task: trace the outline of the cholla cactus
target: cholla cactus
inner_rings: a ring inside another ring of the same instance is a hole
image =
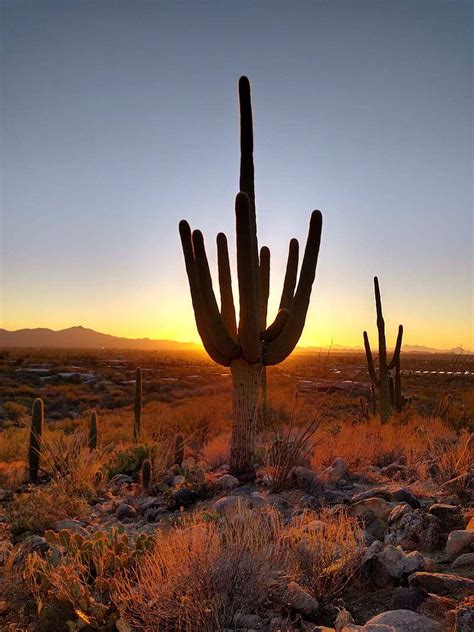
[[[383,316],[380,291],[378,278],[374,276],[374,285],[376,306],[379,352],[379,375],[377,376],[369,342],[367,331],[364,331],[363,335],[369,374],[374,386],[378,387],[379,391],[379,400],[380,418],[383,423],[389,419],[392,405],[400,411],[402,407],[401,380],[400,356],[403,333],[403,326],[399,325],[397,338],[393,356],[391,361],[387,363],[387,351],[385,333],[385,324]],[[395,370],[395,376],[392,388],[390,383],[391,379],[391,371]]]
[[[145,490],[149,488],[151,480],[152,470],[151,463],[149,459],[144,459],[141,470],[141,479],[142,485]]]
[[[88,445],[89,450],[95,450],[97,447],[98,424],[98,420],[96,411],[92,411],[90,415],[89,422]]]
[[[217,235],[217,250],[221,304],[219,309],[214,292],[202,233],[198,230],[191,231],[189,224],[183,220],[179,228],[197,327],[206,351],[214,361],[231,369],[233,385],[232,438],[231,447],[231,471],[238,475],[252,475],[256,441],[256,424],[259,387],[264,367],[282,362],[294,350],[303,330],[317,264],[323,218],[318,210],[312,213],[307,241],[298,283],[297,279],[299,248],[297,239],[290,240],[288,260],[279,311],[271,325],[266,325],[269,290],[270,251],[265,247],[258,251],[255,205],[252,116],[249,80],[243,76],[239,82],[241,137],[240,191],[236,199],[237,266],[240,310],[238,325],[236,319],[226,236],[222,232]]]
[[[184,451],[185,445],[184,436],[182,433],[178,433],[175,438],[174,451],[174,464],[181,467],[184,460]]]
[[[135,389],[134,404],[134,423],[133,436],[135,441],[138,441],[140,435],[141,425],[142,396],[142,373],[141,368],[137,368],[136,371]]]
[[[37,482],[41,455],[41,445],[44,422],[44,408],[42,399],[38,398],[33,403],[31,424],[28,455],[29,471],[29,480],[33,483]]]

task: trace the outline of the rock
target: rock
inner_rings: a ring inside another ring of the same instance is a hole
[[[136,517],[137,513],[134,507],[125,503],[123,503],[118,506],[116,510],[115,515],[118,520],[122,521],[126,519],[132,519]]]
[[[118,492],[122,486],[127,486],[133,484],[133,477],[123,474],[117,474],[111,478],[107,486],[109,488],[111,488]]]
[[[442,486],[443,491],[450,493],[452,492],[459,493],[463,491],[468,484],[468,473],[464,473],[444,483]]]
[[[319,613],[319,602],[295,582],[291,582],[288,586],[288,604],[306,618],[311,620],[316,618]]]
[[[425,549],[432,550],[438,546],[440,534],[438,521],[436,517],[430,514],[425,514],[420,510],[412,510],[408,504],[403,504],[395,507],[392,511],[388,519],[384,540],[385,544],[400,545],[405,549]]]
[[[429,513],[435,516],[439,521],[442,531],[451,531],[451,530],[461,526],[462,518],[460,509],[458,506],[444,503],[435,503],[428,509]]]
[[[456,558],[450,567],[450,571],[465,577],[469,578],[474,579],[474,552],[470,553],[465,553]]]
[[[54,530],[58,531],[65,530],[74,531],[72,532],[78,533],[82,535],[87,535],[87,532],[85,528],[85,524],[79,521],[70,519],[72,520],[60,520],[55,522],[54,526]]]
[[[251,629],[253,630],[257,630],[261,629],[262,625],[262,620],[260,616],[256,614],[246,614],[242,615],[236,615],[234,618],[234,623],[237,630],[247,630]]]
[[[239,486],[240,484],[239,480],[235,477],[229,474],[225,474],[216,480],[216,484],[222,489],[228,490],[232,490],[234,488]]]
[[[298,466],[293,470],[292,475],[299,489],[304,493],[315,494],[323,490],[324,485],[322,481],[313,470],[302,466]]]
[[[474,547],[474,531],[470,530],[455,530],[450,532],[446,545],[446,555],[449,560],[453,560],[454,559],[463,553],[468,552]]]
[[[452,625],[447,626],[448,622],[452,623],[454,609],[456,606],[456,601],[450,598],[428,593],[424,590],[419,588],[413,588],[397,587],[392,595],[391,605],[392,609],[402,609],[411,610],[424,615],[439,622],[443,621],[446,629],[452,628]]]
[[[471,597],[457,607],[455,614],[455,632],[472,632],[474,629],[474,598]]]
[[[213,506],[215,510],[221,513],[225,513],[228,511],[233,511],[237,509],[243,501],[237,496],[224,496],[216,501]]]
[[[250,507],[254,509],[258,509],[263,508],[268,506],[268,501],[266,497],[262,493],[258,492],[251,492],[248,499]]]
[[[391,500],[397,502],[404,502],[414,509],[418,509],[421,508],[421,504],[417,497],[408,489],[404,487],[400,487],[392,489],[391,494]]]
[[[390,502],[378,497],[373,497],[361,500],[352,504],[350,508],[350,513],[355,516],[369,522],[374,518],[379,518],[386,522],[394,506]]]
[[[32,535],[23,540],[14,553],[14,565],[22,566],[28,555],[34,552],[38,553],[40,555],[44,555],[50,550],[50,546],[44,537],[37,535]]]
[[[471,517],[465,529],[469,531],[474,531],[474,517]]]
[[[444,632],[441,624],[418,613],[408,610],[401,609],[384,612],[370,619],[363,628],[364,632],[371,632],[376,630],[375,626],[379,626],[382,632],[384,625],[388,628],[387,632]]]
[[[175,491],[174,490],[172,497],[173,503],[176,508],[182,507],[186,507],[190,506],[199,500],[200,497],[197,491],[187,488],[181,488]]]
[[[424,557],[417,551],[407,554],[403,551],[401,547],[385,546],[379,541],[375,541],[366,552],[363,559],[363,566],[364,572],[372,581],[377,587],[383,587],[394,582],[390,580],[398,580],[403,576],[424,569]]]
[[[353,497],[353,501],[355,502],[372,497],[377,497],[382,498],[388,501],[397,502],[404,502],[411,506],[414,510],[421,507],[420,501],[407,488],[394,484],[386,484],[374,487],[364,492],[362,492]]]
[[[185,484],[186,482],[186,480],[185,476],[181,475],[177,475],[173,477],[172,486],[174,487],[178,487]]]
[[[321,476],[321,480],[329,485],[333,485],[337,484],[339,480],[345,478],[347,473],[347,467],[346,463],[343,458],[338,457],[340,458],[336,458],[332,464],[322,472]]]
[[[456,575],[444,573],[416,572],[409,577],[408,583],[410,588],[421,588],[428,592],[438,595],[449,596],[455,598],[459,598],[468,596],[474,593],[474,580]]]

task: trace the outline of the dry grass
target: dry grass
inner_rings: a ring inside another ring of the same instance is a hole
[[[252,511],[242,504],[222,518],[210,520],[204,515],[194,516],[191,522],[158,534],[154,551],[145,557],[136,572],[127,575],[126,580],[116,584],[115,597],[124,618],[136,629],[145,632],[156,630],[190,632],[197,629],[207,632],[234,626],[240,615],[260,612],[269,602],[284,603],[289,582],[296,581],[319,599],[328,600],[341,591],[356,571],[362,550],[362,543],[357,523],[342,512],[305,513],[286,526],[276,510]]]
[[[230,433],[226,433],[215,437],[205,444],[201,452],[202,458],[211,469],[215,469],[224,464],[229,463],[230,459],[230,439],[231,441]]]

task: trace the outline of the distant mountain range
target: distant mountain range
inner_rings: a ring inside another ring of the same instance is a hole
[[[103,348],[114,349],[159,350],[163,351],[196,350],[202,348],[193,342],[181,342],[170,340],[157,340],[146,338],[133,339],[105,334],[80,326],[75,326],[69,328],[56,331],[46,328],[23,329],[12,331],[0,328],[0,348],[14,347],[62,348],[99,349]],[[298,351],[305,353],[314,353],[331,349],[331,352],[363,352],[363,347],[345,347],[341,345],[335,344],[330,347],[299,347]],[[463,351],[460,346],[446,351],[424,346],[412,345],[403,345],[402,350],[407,353],[459,353]]]
[[[105,348],[110,349],[125,349],[170,351],[199,349],[199,346],[191,342],[179,342],[171,340],[155,340],[147,338],[131,339],[102,333],[80,326],[75,326],[69,328],[56,331],[46,328],[22,329],[14,331],[9,331],[5,329],[0,329],[0,347],[21,347],[97,349]]]

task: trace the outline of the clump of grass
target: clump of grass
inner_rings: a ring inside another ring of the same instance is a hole
[[[230,462],[230,433],[226,433],[217,436],[210,440],[202,449],[201,454],[204,461],[208,464],[211,469],[215,469],[222,465]]]

